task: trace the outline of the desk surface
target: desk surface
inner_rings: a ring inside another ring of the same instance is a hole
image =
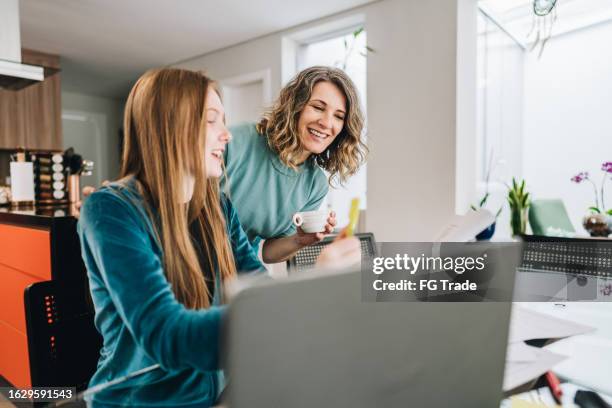
[[[596,303],[580,302],[569,302],[565,303],[520,303],[524,307],[560,318],[591,326],[597,328],[594,332],[563,339],[545,347],[559,354],[566,355],[568,359],[555,366],[553,370],[560,378],[605,394],[612,396],[612,367],[612,302],[600,302]]]

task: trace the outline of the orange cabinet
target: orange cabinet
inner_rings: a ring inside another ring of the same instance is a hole
[[[70,216],[67,209],[64,213],[56,209],[27,212],[10,211],[0,212],[0,376],[15,386],[22,387],[46,385],[35,383],[32,373],[36,371],[35,363],[39,350],[30,349],[35,342],[27,322],[28,308],[24,295],[27,288],[40,282],[56,281],[71,287],[76,282],[84,282],[86,278],[85,270],[81,260],[75,218]]]
[[[16,386],[23,387],[31,386],[30,378],[24,300],[24,290],[33,283],[51,279],[50,231],[42,229],[0,224],[0,300],[2,304],[0,308],[0,374]]]
[[[0,320],[0,372],[3,377],[16,387],[31,387],[31,383],[29,362],[27,337],[25,333],[20,332],[4,322]]]
[[[6,266],[0,263],[0,275],[2,284],[0,286],[0,299],[4,306],[0,310],[0,321],[10,326],[21,333],[25,336],[27,331],[26,327],[24,303],[24,292],[27,287],[34,283],[42,281],[40,278]],[[0,349],[0,353],[3,353],[3,349]]]
[[[47,280],[51,279],[51,261],[50,230],[36,227],[25,227],[12,225],[0,224],[0,264],[22,272],[25,274],[38,277],[42,280]]]

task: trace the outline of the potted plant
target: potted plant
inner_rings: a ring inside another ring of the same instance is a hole
[[[494,164],[494,152],[495,151],[491,150],[488,160],[485,176],[485,191],[484,195],[480,200],[478,206],[472,205],[470,207],[473,211],[477,211],[485,207],[490,196],[489,188],[490,186],[490,180],[491,174],[496,167],[497,163]],[[494,221],[491,225],[481,232],[475,237],[477,241],[482,241],[491,239],[495,232],[496,225],[496,221]],[[495,220],[498,218],[502,210],[501,206],[495,215]]]
[[[525,191],[525,180],[523,180],[519,183],[513,178],[511,187],[509,186],[507,199],[510,207],[510,221],[512,233],[513,236],[524,234],[526,232],[527,218],[527,213],[530,203],[529,193]]]
[[[589,212],[583,219],[583,225],[586,231],[592,236],[607,237],[612,231],[612,209],[605,210],[604,194],[606,181],[611,177],[612,171],[612,162],[604,162],[601,168],[603,175],[599,190],[595,183],[590,177],[588,172],[582,171],[571,178],[571,181],[578,184],[585,182],[589,182],[593,187],[594,191],[595,205],[588,208]]]
[[[495,232],[496,224],[495,220],[491,225],[474,237],[479,241],[490,240]],[[480,201],[477,208],[474,204],[470,206],[472,210],[476,211],[481,208],[485,207],[489,197],[490,193],[487,191]],[[497,212],[496,211],[495,218],[497,220],[502,210],[501,206]]]

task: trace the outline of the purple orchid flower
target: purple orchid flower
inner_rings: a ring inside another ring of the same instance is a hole
[[[585,180],[588,180],[589,178],[589,173],[585,171],[584,171],[577,174],[571,178],[571,181],[576,183],[580,183]]]
[[[575,175],[570,180],[575,183],[581,183],[585,181],[589,182],[593,187],[595,195],[595,205],[589,208],[596,213],[606,212],[606,209],[604,199],[604,190],[605,184],[608,179],[612,180],[612,161],[607,161],[602,164],[601,169],[604,173],[603,174],[601,185],[598,192],[597,186],[594,181],[590,179],[588,172],[582,171]],[[612,215],[612,209],[607,212]]]

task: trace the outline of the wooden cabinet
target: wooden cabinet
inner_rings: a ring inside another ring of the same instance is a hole
[[[51,73],[60,68],[59,56],[25,49],[22,52],[22,63],[45,66],[45,80],[17,91],[0,90],[0,148],[10,148],[23,147],[31,149],[62,149],[61,102],[60,73]]]

